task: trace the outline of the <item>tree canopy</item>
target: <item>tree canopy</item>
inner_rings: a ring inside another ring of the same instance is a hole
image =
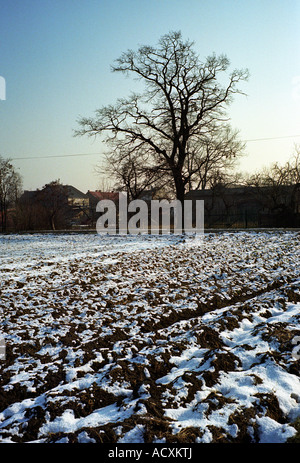
[[[188,40],[184,41],[180,32],[171,32],[160,38],[157,46],[141,46],[137,51],[129,50],[121,55],[112,67],[113,71],[136,77],[144,83],[145,87],[143,93],[131,93],[129,97],[118,99],[115,104],[105,106],[97,110],[94,118],[82,118],[78,121],[80,128],[76,131],[76,135],[106,135],[105,141],[109,144],[108,162],[112,165],[131,165],[133,160],[139,167],[141,158],[144,172],[154,172],[159,180],[166,175],[172,180],[177,199],[183,201],[185,191],[188,185],[199,183],[200,176],[204,176],[209,163],[213,161],[212,151],[222,162],[213,166],[224,166],[224,161],[230,161],[242,151],[242,145],[237,139],[237,134],[232,131],[228,121],[227,107],[232,101],[233,95],[242,92],[238,87],[238,83],[248,78],[248,70],[235,70],[228,72],[230,64],[228,58],[224,55],[217,56],[213,54],[202,62],[194,49],[194,43]]]
[[[15,169],[11,163],[9,159],[6,159],[0,156],[0,224],[2,232],[6,231],[7,227],[8,217],[8,211],[11,206],[14,205],[20,194],[22,182],[21,176]]]

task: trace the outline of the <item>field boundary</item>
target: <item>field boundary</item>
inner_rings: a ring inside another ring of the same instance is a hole
[[[211,228],[203,229],[204,233],[225,233],[232,232],[236,233],[241,232],[258,232],[256,233],[265,232],[271,232],[269,233],[278,232],[286,232],[291,231],[296,232],[300,232],[300,228],[292,228],[286,227],[288,228]],[[63,230],[44,230],[28,231],[8,232],[4,232],[0,233],[0,235],[22,235],[43,234],[47,235],[48,234],[98,234],[95,229],[85,229],[81,230],[71,229],[67,229]],[[134,236],[136,235],[128,233],[123,235],[115,234],[110,234],[110,236],[115,237],[119,237]],[[161,236],[168,235],[172,236],[172,233],[168,234],[162,234],[156,235],[149,233],[140,235],[143,236]]]

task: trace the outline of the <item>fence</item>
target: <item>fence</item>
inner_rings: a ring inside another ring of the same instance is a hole
[[[256,212],[244,210],[237,214],[210,214],[205,211],[204,220],[204,224],[205,228],[230,228],[235,229],[244,228],[258,228],[287,227],[296,228],[300,227],[300,214],[288,214],[278,213],[276,214]]]
[[[205,213],[204,220],[205,228],[256,228],[261,226],[261,222],[260,218],[257,214],[249,213],[248,211],[244,211],[237,214],[211,214]]]

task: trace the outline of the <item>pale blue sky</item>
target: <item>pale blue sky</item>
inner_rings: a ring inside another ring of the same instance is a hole
[[[0,75],[6,80],[6,101],[0,101],[0,155],[11,158],[64,155],[81,153],[102,153],[105,148],[100,141],[73,137],[73,130],[77,128],[77,119],[81,116],[92,116],[95,110],[103,105],[113,103],[118,97],[127,95],[136,85],[134,81],[110,72],[110,64],[129,48],[135,49],[141,44],[155,45],[160,37],[171,30],[181,30],[183,38],[195,41],[195,49],[203,59],[211,53],[226,54],[230,60],[233,68],[249,68],[251,80],[242,86],[248,97],[238,96],[229,111],[233,127],[239,129],[241,140],[251,140],[259,138],[291,137],[247,143],[246,155],[240,164],[240,170],[252,172],[274,161],[284,162],[294,153],[294,145],[300,142],[300,0],[154,0],[0,0]],[[94,167],[102,159],[100,154],[88,156],[24,160],[12,161],[24,178],[24,189],[35,189],[58,177],[64,184],[71,184],[85,192],[99,187],[99,179],[94,172]]]

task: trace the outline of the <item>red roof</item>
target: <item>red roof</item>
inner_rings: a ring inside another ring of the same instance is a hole
[[[87,194],[92,196],[97,200],[110,199],[108,200],[117,201],[119,198],[119,193],[117,192],[104,192],[96,190],[97,191],[90,191],[90,189],[87,193]]]

